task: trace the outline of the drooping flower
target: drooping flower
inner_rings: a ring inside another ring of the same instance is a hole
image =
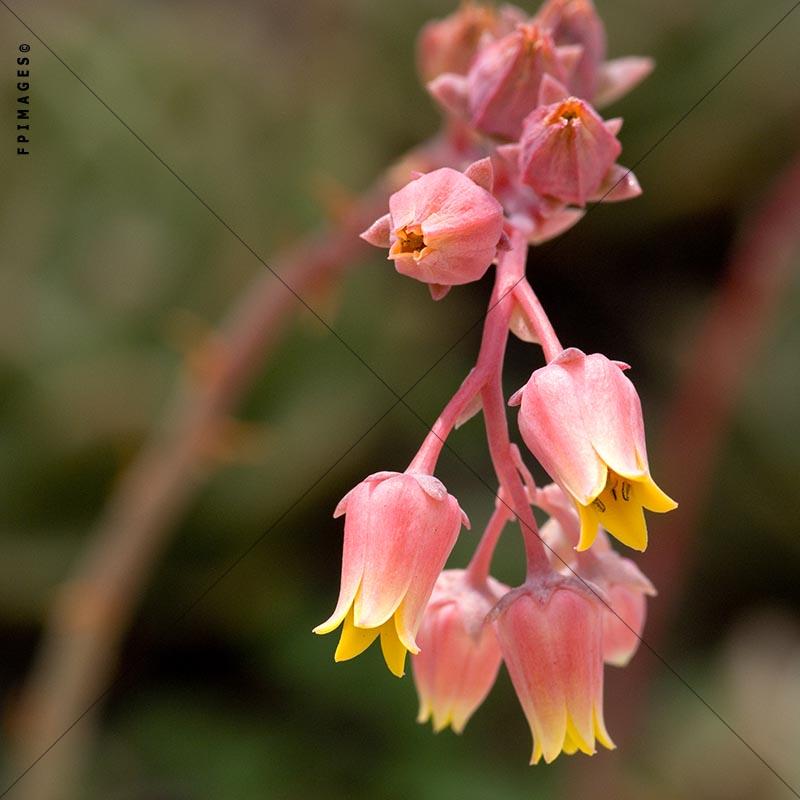
[[[368,477],[348,493],[338,505],[334,517],[346,515],[340,592],[336,608],[329,619],[314,629],[314,633],[325,634],[344,624],[335,656],[336,661],[348,660],[362,653],[379,635],[385,662],[394,675],[403,676],[406,652],[419,652],[415,638],[423,613],[436,581],[455,542],[462,524],[469,524],[457,501],[435,477],[418,473],[379,472]]]
[[[431,719],[434,731],[438,732],[449,726],[457,733],[461,733],[469,719],[485,699],[495,682],[502,658],[494,629],[485,619],[497,602],[509,589],[491,577],[481,588],[471,584],[464,570],[446,570],[440,575],[424,615],[417,639],[421,651],[412,658],[414,680],[420,702],[418,722],[424,723]]]
[[[603,594],[603,653],[605,663],[622,667],[627,665],[639,647],[647,611],[646,596],[654,596],[658,593],[652,583],[633,561],[620,555],[613,550],[606,532],[600,528],[593,547],[589,551],[577,552],[573,549],[580,536],[580,521],[574,506],[558,485],[551,484],[536,491],[536,505],[553,516],[541,527],[540,535],[548,550],[548,556],[554,569],[564,575],[574,574],[600,588]]]
[[[503,208],[491,193],[493,176],[491,161],[487,158],[471,165],[464,173],[445,167],[417,177],[389,198],[390,211],[360,236],[368,242],[379,247],[389,247],[389,259],[394,260],[397,271],[430,285],[435,299],[441,297],[451,286],[464,284],[480,279],[497,256],[498,246],[505,246]]]
[[[519,427],[527,446],[551,477],[576,502],[581,524],[578,550],[585,550],[595,541],[599,524],[624,544],[643,551],[647,545],[647,531],[643,509],[659,512],[670,511],[678,505],[654,483],[649,471],[641,406],[636,390],[622,371],[628,367],[599,354],[587,355],[575,348],[569,348],[549,364],[535,371],[526,385],[511,398],[510,405],[520,405]]]
[[[487,135],[515,142],[521,133],[523,120],[537,106],[541,81],[548,74],[562,83],[566,83],[580,56],[581,48],[572,46],[557,47],[549,33],[537,25],[525,23],[520,25],[512,32],[481,49],[466,76],[444,73],[427,85],[431,94],[448,112],[465,117],[473,128]]]
[[[501,600],[492,616],[505,663],[533,736],[532,765],[543,759],[550,764],[561,752],[595,754],[597,742],[608,748],[615,747],[605,728],[603,716],[603,668],[601,607],[596,597],[573,581],[564,578],[554,580],[548,585],[526,584],[512,591]]]

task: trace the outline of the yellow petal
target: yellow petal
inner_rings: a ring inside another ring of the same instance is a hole
[[[400,677],[404,676],[404,667],[407,650],[400,640],[396,630],[394,615],[380,627],[381,643],[381,649],[386,663],[389,669],[395,676]]]
[[[678,504],[657,486],[653,479],[648,475],[645,480],[637,485],[637,493],[643,506],[649,510],[659,513],[665,513],[677,508]]]
[[[585,505],[576,504],[578,508],[580,520],[580,535],[578,544],[576,548],[579,551],[584,551],[590,548],[596,539],[600,522],[600,517],[593,505],[583,506]]]
[[[588,506],[579,506],[581,521],[581,536],[577,550],[586,550],[596,538],[596,523],[599,522],[607,531],[621,542],[634,549],[644,551],[647,545],[647,528],[643,512],[642,483],[626,478],[621,477],[609,469],[606,487]]]
[[[602,714],[598,714],[596,707],[593,712],[595,737],[597,741],[606,748],[611,750],[616,749],[616,746],[610,737],[606,729]]]
[[[575,748],[588,755],[592,755],[596,752],[593,744],[584,740],[574,723],[568,713],[567,720],[567,730],[565,738],[565,752],[568,739]]]
[[[352,606],[344,621],[341,636],[334,657],[337,662],[351,659],[359,655],[367,649],[378,636],[380,629],[376,628],[369,629],[356,627],[353,622],[354,616]]]

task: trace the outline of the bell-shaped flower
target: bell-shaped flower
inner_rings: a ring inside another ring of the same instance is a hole
[[[526,385],[511,398],[510,405],[521,405],[518,421],[521,434],[529,449],[552,478],[576,502],[581,524],[578,551],[592,546],[600,525],[623,543],[637,550],[644,550],[648,543],[643,508],[658,512],[670,511],[678,505],[653,482],[649,470],[640,400],[633,385],[623,373],[627,366],[598,354],[586,355],[576,348],[569,348],[547,365],[535,371]]]
[[[491,161],[487,158],[470,165],[464,173],[445,167],[419,176],[390,197],[388,214],[378,220],[360,236],[373,245],[390,248],[388,258],[394,260],[397,271],[428,284],[436,300],[452,286],[464,284],[480,279],[497,256],[498,248],[505,246],[503,208],[491,193],[493,178]]]
[[[474,129],[487,135],[514,141],[521,135],[523,119],[537,106],[541,81],[548,74],[562,83],[566,83],[581,54],[581,47],[557,47],[547,31],[534,24],[520,24],[514,31],[499,39],[490,43],[480,50],[465,77],[446,72],[427,85],[432,95],[448,112],[465,117]]]
[[[329,619],[314,629],[317,634],[329,633],[343,623],[340,640],[335,655],[335,661],[348,660],[362,653],[380,634],[382,651],[389,670],[398,677],[403,675],[406,652],[419,652],[415,637],[437,578],[453,547],[462,524],[469,524],[457,501],[435,477],[419,473],[380,472],[368,477],[348,493],[338,505],[334,517],[346,514],[340,592],[336,608]]]
[[[420,652],[412,658],[413,675],[420,702],[418,722],[424,723],[431,719],[434,731],[438,732],[449,726],[457,733],[461,733],[469,719],[485,699],[495,682],[502,658],[494,629],[486,620],[488,614],[502,596],[508,591],[508,587],[491,578],[482,586],[473,585],[464,570],[445,570],[439,577],[425,612],[417,638]]]
[[[544,584],[529,582],[506,595],[492,613],[493,622],[513,685],[531,729],[533,740],[532,765],[543,759],[550,764],[561,752],[595,754],[597,742],[608,748],[614,747],[605,727],[603,715],[603,696],[602,605],[590,590],[571,579],[557,577]]]
[[[633,561],[620,555],[613,550],[606,532],[600,528],[593,547],[589,551],[577,552],[573,548],[579,540],[580,522],[575,507],[557,484],[551,484],[536,491],[535,504],[551,515],[539,533],[546,546],[551,564],[555,570],[564,575],[574,575],[602,589],[604,601],[603,616],[603,644],[604,662],[622,668],[629,663],[639,646],[647,612],[646,596],[655,596],[657,592],[654,586]]]
[[[605,122],[587,102],[576,97],[566,97],[550,104],[539,106],[526,117],[519,145],[518,156],[521,181],[532,188],[539,195],[582,206],[596,195],[614,166],[622,148],[616,134],[620,121]]]
[[[652,583],[633,561],[620,555],[613,550],[605,532],[601,530],[595,545],[590,552],[592,557],[580,566],[580,575],[601,587],[609,604],[603,614],[603,641],[604,661],[614,666],[623,667],[629,663],[639,647],[647,613],[647,596],[654,596],[658,593]]]

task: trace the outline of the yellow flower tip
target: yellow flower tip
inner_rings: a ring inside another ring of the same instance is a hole
[[[341,635],[334,656],[336,662],[349,660],[359,655],[368,648],[381,632],[379,628],[360,628],[353,625],[354,614],[352,606],[343,622]]]
[[[421,704],[416,719],[416,723],[423,724],[427,723],[431,716],[431,707],[426,703]]]
[[[567,719],[567,728],[563,747],[563,751],[569,755],[573,754],[579,750],[586,755],[592,755],[596,752],[593,741],[591,742],[587,741],[580,733],[572,718],[568,714]]]
[[[605,727],[604,721],[601,716],[598,716],[597,708],[593,712],[594,732],[595,738],[605,749],[613,750],[617,747],[610,737]]]
[[[408,651],[401,641],[397,633],[394,617],[388,620],[376,630],[376,636],[379,631],[381,639],[381,649],[387,666],[392,674],[398,677],[403,677],[405,673],[405,662]]]

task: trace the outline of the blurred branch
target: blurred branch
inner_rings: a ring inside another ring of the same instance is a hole
[[[767,341],[775,314],[792,276],[793,255],[800,249],[800,157],[777,180],[763,203],[745,223],[727,270],[684,360],[674,397],[668,407],[657,459],[664,486],[681,503],[677,510],[653,521],[654,544],[642,558],[641,567],[661,591],[656,601],[649,604],[645,637],[660,653],[681,600],[683,585],[691,573],[696,537],[706,509],[715,474],[715,466],[739,398],[753,366]],[[644,725],[649,689],[662,663],[643,649],[621,676],[613,675],[607,704],[614,716],[613,736],[619,746],[632,741]],[[572,785],[579,790],[602,786],[606,794],[617,797],[639,796],[638,788],[626,792],[618,760],[606,759],[583,761]]]
[[[213,470],[214,458],[209,458],[225,431],[229,415],[258,374],[298,307],[296,298],[265,269],[248,285],[218,332],[206,344],[195,364],[201,366],[183,376],[163,424],[155,431],[120,478],[72,576],[57,592],[37,657],[12,717],[14,779],[45,755],[47,761],[31,769],[20,782],[21,795],[30,800],[58,800],[72,796],[92,736],[88,719],[100,704],[116,666],[119,649],[150,577],[182,513]],[[412,169],[424,169],[430,160],[442,157],[442,142],[436,139],[414,150],[345,211],[336,224],[279,258],[275,266],[282,279],[303,297],[330,285],[342,272],[367,256],[370,250],[357,236],[385,209],[388,195],[401,175],[405,180]]]

